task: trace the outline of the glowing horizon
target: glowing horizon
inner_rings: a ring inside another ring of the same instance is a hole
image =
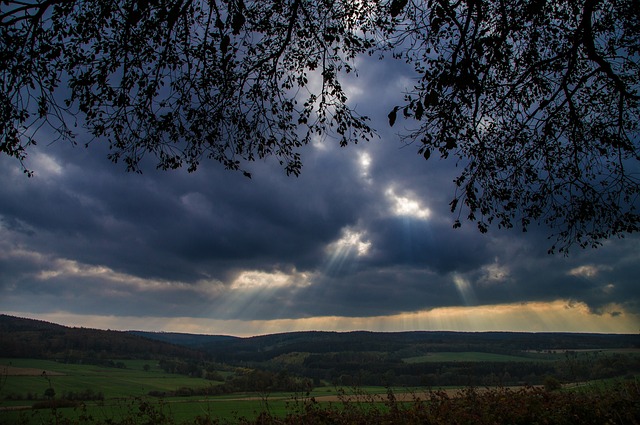
[[[593,312],[583,303],[573,303],[564,299],[550,302],[534,302],[466,307],[441,307],[423,311],[400,313],[396,315],[363,317],[329,316],[288,319],[256,320],[231,319],[227,320],[196,317],[151,317],[86,315],[61,312],[37,314],[22,312],[4,312],[9,315],[47,321],[65,326],[117,330],[136,330],[158,332],[170,332],[215,335],[228,335],[243,337],[299,331],[323,331],[340,332],[361,331],[384,332],[428,331],[477,332],[557,332],[634,334],[638,332],[640,317],[636,314],[620,311],[618,306],[609,306],[608,311],[597,314]]]

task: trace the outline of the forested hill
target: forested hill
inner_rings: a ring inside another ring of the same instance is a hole
[[[197,359],[203,356],[201,352],[171,343],[148,339],[128,332],[69,327],[43,321],[16,317],[5,315],[0,315],[0,357],[19,358],[38,358],[71,361],[107,359],[174,357],[179,357],[187,359]]]
[[[490,353],[510,354],[526,351],[575,350],[618,348],[640,348],[640,335],[618,334],[496,332],[455,332],[433,331],[395,332],[375,332],[357,331],[355,332],[296,332],[216,341],[200,347],[219,361],[264,361],[284,354],[297,352],[316,353],[347,352],[381,352],[406,357],[423,354],[427,352],[463,352],[474,351]]]
[[[242,339],[238,337],[223,335],[209,335],[169,332],[159,332],[137,331],[128,331],[128,333],[144,337],[149,339],[161,341],[192,348],[197,349],[214,345],[219,343],[223,344],[232,341]]]
[[[620,348],[640,348],[640,335],[559,333],[489,332],[446,332],[442,331],[398,332],[325,332],[317,331],[284,333],[244,338],[219,335],[201,335],[166,332],[118,331],[68,327],[43,321],[0,315],[0,357],[28,357],[65,359],[71,357],[102,357],[112,359],[150,357],[179,357],[185,359],[207,359],[228,363],[251,361],[263,362],[290,353],[380,352],[399,358],[417,356],[431,352],[477,352],[511,354],[528,351],[568,350]]]

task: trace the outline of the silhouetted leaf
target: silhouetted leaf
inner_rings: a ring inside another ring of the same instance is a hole
[[[392,128],[394,124],[395,124],[397,116],[397,112],[399,108],[397,105],[388,115],[388,118],[389,124]]]
[[[390,6],[389,12],[392,17],[395,17],[399,15],[407,4],[409,0],[393,0]]]
[[[230,36],[227,34],[225,34],[222,38],[220,46],[221,52],[222,50],[223,55],[226,54],[227,51],[230,44]]]
[[[417,120],[421,120],[422,117],[424,112],[424,108],[421,101],[419,101],[416,103],[415,114],[415,119]]]
[[[238,35],[240,32],[244,24],[246,19],[241,11],[239,11],[235,13],[233,18],[232,25],[233,34]]]

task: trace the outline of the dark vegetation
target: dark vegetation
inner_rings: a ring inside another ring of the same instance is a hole
[[[158,404],[140,400],[123,415],[105,420],[94,418],[83,405],[63,401],[41,404],[52,409],[48,419],[39,423],[45,425],[185,425],[189,424],[200,425],[238,424],[245,425],[318,425],[421,424],[489,425],[508,424],[600,425],[604,424],[623,425],[640,423],[640,387],[638,382],[627,382],[608,389],[583,392],[552,392],[539,388],[528,387],[515,390],[500,388],[481,390],[470,387],[453,398],[444,391],[432,391],[420,395],[416,394],[410,402],[399,401],[391,390],[384,401],[373,400],[353,401],[348,398],[341,399],[339,403],[329,405],[316,402],[313,397],[298,403],[285,415],[273,414],[267,407],[253,419],[239,416],[232,420],[221,420],[204,413],[192,420],[182,421],[175,419],[168,404]],[[61,413],[64,407],[74,407],[78,414],[76,419],[70,419]],[[11,425],[31,424],[26,416],[22,416],[22,422],[16,422]]]
[[[107,366],[123,366],[116,360],[123,359],[160,358],[166,357],[198,360],[204,357],[203,353],[193,349],[173,344],[155,341],[125,332],[79,328],[71,328],[42,321],[18,318],[0,314],[0,357],[30,358],[53,359],[71,363],[83,362]]]

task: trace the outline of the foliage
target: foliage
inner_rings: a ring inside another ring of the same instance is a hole
[[[193,172],[204,158],[216,159],[228,169],[245,170],[246,161],[271,156],[278,158],[288,174],[300,174],[302,163],[299,149],[315,137],[336,136],[342,145],[369,139],[373,134],[367,119],[351,108],[341,82],[360,56],[387,53],[414,65],[418,82],[406,95],[406,103],[392,108],[388,121],[392,127],[400,114],[418,121],[418,127],[401,136],[407,142],[417,142],[421,155],[456,156],[462,165],[450,209],[458,216],[477,221],[479,231],[486,232],[490,226],[528,228],[531,223],[544,223],[556,229],[557,244],[550,249],[564,251],[572,244],[595,246],[608,237],[637,231],[639,138],[640,14],[634,0],[604,0],[560,1],[520,0],[508,6],[502,1],[355,1],[143,0],[95,1],[37,0],[3,2],[0,18],[0,71],[3,83],[0,93],[0,152],[23,161],[30,144],[35,144],[44,125],[59,138],[75,141],[75,126],[85,127],[92,139],[108,142],[112,161],[123,161],[129,170],[139,171],[144,157],[152,156],[160,169],[184,167]]]
[[[638,171],[640,132],[640,10],[634,0],[607,0],[557,1],[522,0],[507,4],[501,1],[455,1],[411,2],[393,34],[398,56],[413,64],[421,80],[407,95],[403,112],[419,122],[419,127],[405,137],[420,144],[420,151],[427,159],[434,151],[444,157],[455,154],[464,168],[455,181],[457,191],[450,208],[460,216],[466,208],[468,220],[476,220],[480,232],[486,232],[492,222],[507,228],[516,226],[526,231],[531,223],[543,222],[557,230],[557,244],[550,249],[563,251],[573,242],[582,247],[598,245],[605,238],[639,230],[638,197],[640,193]]]
[[[343,144],[369,138],[372,133],[365,120],[346,106],[346,97],[338,76],[352,71],[351,59],[371,47],[372,41],[361,32],[369,26],[367,17],[374,3],[343,1],[278,1],[122,0],[110,2],[49,0],[28,2],[4,1],[0,18],[0,71],[3,81],[0,115],[1,151],[22,160],[27,146],[36,142],[35,130],[45,123],[61,138],[74,140],[73,126],[84,125],[93,138],[108,141],[113,161],[123,160],[129,170],[137,170],[145,154],[155,155],[159,169],[173,169],[185,165],[193,172],[205,156],[220,162],[228,169],[241,169],[242,162],[273,155],[281,161],[287,173],[298,174],[302,163],[297,149],[316,135],[336,134]],[[321,79],[317,87],[309,88],[311,77]]]
[[[559,390],[562,386],[559,380],[556,378],[552,376],[546,376],[544,380],[544,386],[545,390],[550,391],[552,391]]]

